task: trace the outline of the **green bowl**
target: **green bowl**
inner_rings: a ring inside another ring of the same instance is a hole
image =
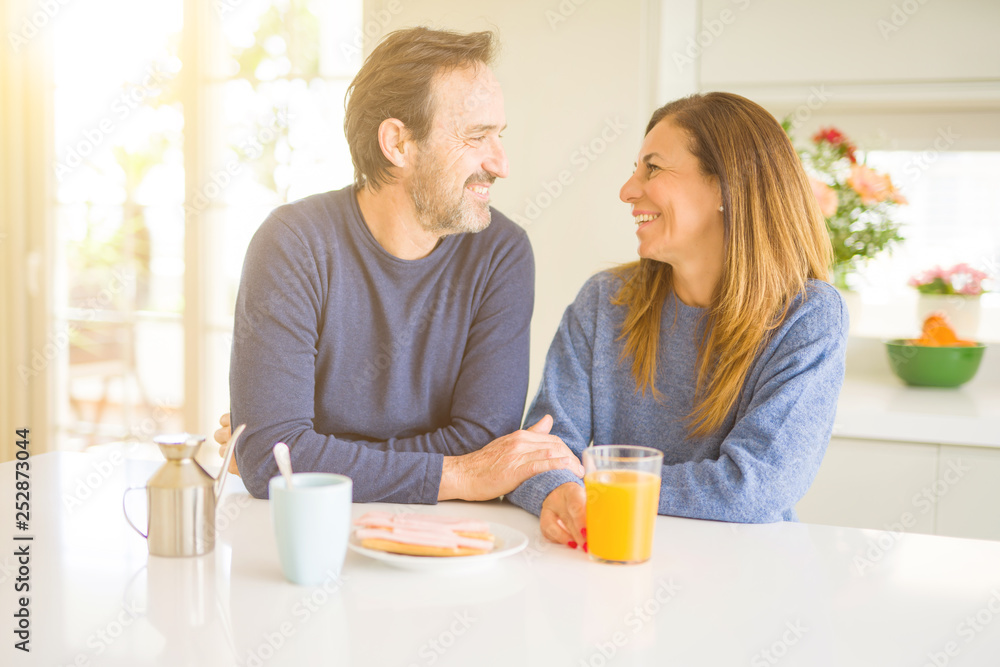
[[[937,387],[957,387],[971,380],[977,373],[986,345],[943,347],[931,347],[908,344],[902,338],[885,342],[891,368],[897,376],[909,385]]]

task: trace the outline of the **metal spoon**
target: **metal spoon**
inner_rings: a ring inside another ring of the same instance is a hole
[[[275,444],[272,451],[278,467],[285,480],[287,490],[293,490],[292,471],[289,448],[285,443],[280,442]]]

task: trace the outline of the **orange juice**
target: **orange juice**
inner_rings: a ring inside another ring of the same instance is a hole
[[[586,519],[588,547],[590,555],[603,560],[631,563],[647,561],[651,556],[654,524],[657,515],[661,479],[659,475],[635,470],[596,470],[587,473],[584,479],[586,491]]]

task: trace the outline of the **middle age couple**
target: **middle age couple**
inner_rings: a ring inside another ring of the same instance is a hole
[[[539,516],[547,539],[575,547],[586,540],[580,454],[588,444],[640,444],[664,451],[660,514],[741,522],[795,520],[794,506],[808,488],[825,453],[844,371],[847,317],[840,295],[825,281],[831,252],[823,220],[796,154],[777,121],[758,105],[734,94],[712,93],[678,100],[655,111],[620,198],[632,207],[639,261],[593,276],[567,310],[547,356],[543,378],[522,430],[518,429],[527,389],[534,264],[526,233],[489,205],[490,186],[509,172],[500,136],[505,124],[502,92],[490,68],[496,46],[490,33],[462,34],[418,28],[393,32],[369,55],[350,88],[344,125],[355,169],[354,185],[278,207],[257,231],[247,253],[237,303],[231,370],[232,422],[248,424],[235,453],[239,471],[252,495],[263,498],[276,468],[270,453],[275,441],[289,444],[294,469],[342,473],[353,478],[355,502],[431,503],[452,498],[480,500],[502,496]],[[226,415],[216,440],[227,441],[229,420]]]

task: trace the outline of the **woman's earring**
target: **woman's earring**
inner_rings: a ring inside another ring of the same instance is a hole
[[[717,209],[721,212],[725,211],[724,210],[724,207],[720,205],[719,209]]]

